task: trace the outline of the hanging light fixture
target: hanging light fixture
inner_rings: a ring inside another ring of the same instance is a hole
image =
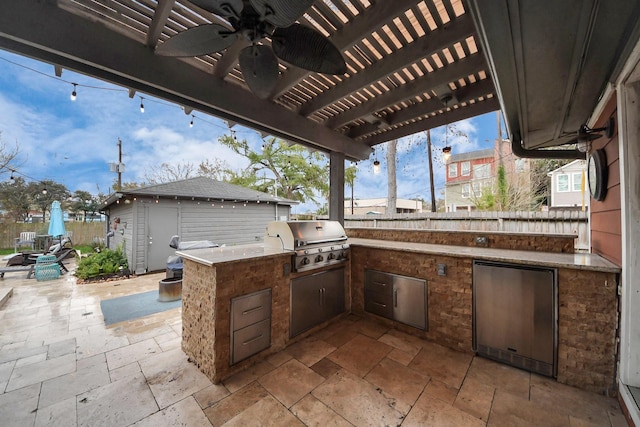
[[[145,112],[144,104],[143,103],[143,99],[144,99],[141,95],[140,98],[140,112],[143,113]]]
[[[449,124],[447,123],[445,127],[445,146],[442,150],[443,156],[445,163],[450,159],[452,148],[448,144],[448,140]]]
[[[452,148],[450,146],[446,146],[442,149],[443,157],[443,158],[445,161],[446,162],[450,159],[451,155]]]
[[[77,83],[72,83],[73,85],[73,90],[70,96],[70,100],[73,101],[75,101],[77,97],[77,91],[76,93]]]
[[[377,148],[374,148],[375,158],[374,162],[373,163],[373,170],[374,174],[379,174],[380,172],[380,162],[377,157]]]
[[[46,195],[48,191],[47,190],[46,186],[45,186],[42,191],[42,194],[45,195]]]

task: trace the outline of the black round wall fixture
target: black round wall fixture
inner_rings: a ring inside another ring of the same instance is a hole
[[[590,193],[592,198],[598,201],[602,201],[606,198],[608,175],[608,169],[606,155],[604,149],[597,149],[592,152],[588,160],[587,175]]]

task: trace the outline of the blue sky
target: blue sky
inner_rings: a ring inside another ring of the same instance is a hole
[[[117,161],[118,152],[117,143],[119,137],[123,143],[124,181],[142,181],[145,174],[162,163],[188,162],[198,165],[202,160],[219,158],[236,170],[246,167],[247,161],[217,142],[218,137],[230,131],[225,122],[217,118],[195,111],[194,127],[190,127],[191,115],[185,115],[180,106],[138,93],[133,99],[129,98],[127,89],[99,80],[65,70],[60,78],[56,77],[53,66],[0,50],[0,124],[1,140],[8,148],[19,147],[20,154],[16,167],[19,173],[35,180],[49,179],[65,184],[70,191],[81,190],[108,193],[117,175],[109,170],[109,163]],[[428,161],[424,133],[399,140],[397,164],[398,198],[421,197],[429,201]],[[491,147],[496,136],[496,113],[490,113],[455,124],[456,128],[466,134],[468,138],[455,138],[449,135],[447,141],[455,154]],[[356,198],[387,197],[386,149],[383,143],[369,160],[359,162],[354,193]],[[445,146],[444,127],[432,130],[436,194],[439,198],[444,188],[444,167],[440,149]],[[247,139],[257,150],[262,143],[260,134],[248,128],[234,126],[237,137]],[[382,165],[381,173],[374,176],[372,163],[376,156]],[[314,204],[303,204],[295,209],[298,213],[316,209]],[[73,83],[78,83],[76,101],[70,101]],[[140,112],[140,96],[144,98],[145,113]],[[8,173],[0,178],[8,180]],[[350,188],[344,192],[350,196]]]

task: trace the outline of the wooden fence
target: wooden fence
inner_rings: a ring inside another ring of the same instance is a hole
[[[72,241],[75,245],[90,244],[96,238],[104,239],[106,232],[106,222],[65,222],[65,227],[67,231],[72,233]],[[15,238],[19,237],[20,233],[26,231],[35,232],[39,235],[43,234],[47,234],[49,223],[33,223],[29,224],[21,223],[0,223],[0,248],[13,248]]]
[[[345,215],[345,227],[403,228],[413,229],[454,230],[483,231],[496,231],[522,233],[567,234],[577,235],[576,244],[576,250],[589,250],[589,235],[588,212],[576,210],[554,210],[546,212],[458,212],[382,215]]]

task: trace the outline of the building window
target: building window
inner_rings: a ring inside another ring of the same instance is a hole
[[[469,176],[470,174],[470,162],[466,161],[468,162],[462,162],[461,165],[461,175],[464,176]]]
[[[577,192],[581,191],[582,189],[582,172],[577,172],[572,174],[572,191]]]
[[[473,181],[472,186],[473,193],[475,197],[479,197],[482,196],[482,188],[483,186],[481,182],[474,182]]]
[[[452,177],[457,177],[458,173],[457,168],[457,163],[452,163],[448,165],[450,166],[449,167],[448,172],[449,170],[448,176],[454,178]]]
[[[462,198],[469,198],[470,196],[470,185],[468,184],[463,184],[461,188],[461,192]]]
[[[557,176],[557,192],[568,192],[569,190],[569,175],[567,174],[560,174],[558,175]]]
[[[525,170],[526,160],[522,158],[519,158],[515,160],[515,164],[516,172],[519,173],[525,172]]]
[[[473,178],[476,179],[487,179],[491,177],[491,165],[487,163],[488,164],[484,164],[474,165],[473,168]]]

